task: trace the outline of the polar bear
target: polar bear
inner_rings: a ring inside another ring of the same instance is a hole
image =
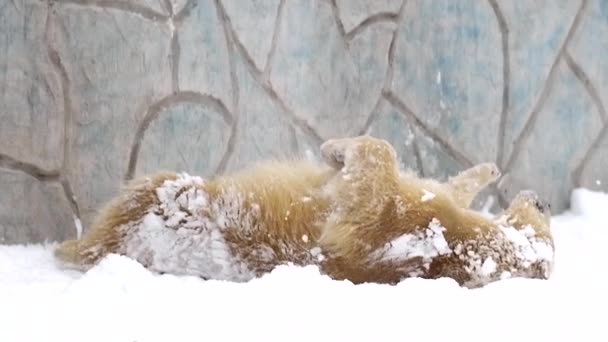
[[[154,272],[198,276],[205,279],[247,281],[271,271],[279,264],[317,265],[324,274],[355,283],[373,282],[394,284],[408,277],[438,278],[451,277],[464,287],[476,287],[510,276],[547,279],[551,272],[553,257],[553,242],[549,227],[549,208],[532,191],[521,192],[498,219],[491,220],[468,208],[473,196],[498,177],[498,169],[491,163],[477,165],[442,183],[399,171],[394,148],[387,141],[369,136],[360,137],[333,139],[321,144],[321,154],[327,166],[308,161],[265,162],[239,172],[206,179],[182,173],[163,172],[134,180],[114,199],[107,204],[81,239],[63,242],[54,253],[62,261],[85,270],[110,253],[129,256]]]

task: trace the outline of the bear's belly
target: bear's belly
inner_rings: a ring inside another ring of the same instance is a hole
[[[220,226],[208,221],[202,222],[197,226],[187,226],[169,227],[163,217],[149,212],[138,225],[129,230],[124,240],[123,253],[127,256],[136,260],[152,271],[163,273],[198,276],[207,279],[225,280],[240,282],[252,280],[256,275],[247,265],[233,254],[225,240]]]

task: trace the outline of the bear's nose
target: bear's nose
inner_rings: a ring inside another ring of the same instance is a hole
[[[539,211],[539,212],[544,213],[544,207],[540,201],[535,201],[534,203],[536,207]]]

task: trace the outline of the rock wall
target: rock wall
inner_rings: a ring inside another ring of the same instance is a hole
[[[608,0],[499,1],[495,0],[35,0],[0,0],[0,242],[9,244],[75,238],[79,220],[86,229],[99,206],[114,195],[123,180],[161,169],[181,170],[206,176],[236,169],[262,158],[317,154],[318,145],[326,138],[367,133],[390,140],[396,147],[404,166],[417,170],[421,175],[441,178],[482,161],[497,161],[505,175],[498,184],[480,196],[475,206],[480,207],[488,196],[494,199],[494,209],[505,205],[519,189],[532,188],[551,201],[555,212],[567,209],[570,189],[581,186],[596,190],[608,190],[608,130],[605,103],[608,90]]]

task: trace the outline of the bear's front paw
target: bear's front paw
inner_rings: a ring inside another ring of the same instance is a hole
[[[341,170],[344,166],[345,151],[345,147],[343,143],[339,140],[335,139],[330,139],[321,145],[321,154],[323,159],[328,165],[337,170]]]

